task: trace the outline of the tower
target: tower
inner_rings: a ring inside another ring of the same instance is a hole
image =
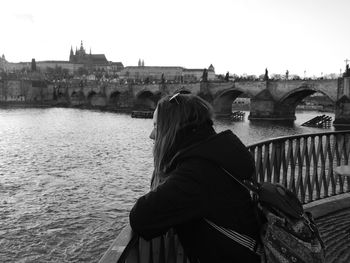
[[[81,39],[81,44],[80,48],[78,52],[79,52],[79,56],[83,56],[87,54],[86,53],[85,50],[83,46],[83,42]]]
[[[74,55],[73,50],[71,45],[71,47],[69,59],[70,62],[73,62],[74,58]]]

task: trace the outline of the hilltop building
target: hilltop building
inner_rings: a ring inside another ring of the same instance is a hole
[[[69,60],[67,61],[57,61],[53,60],[43,61],[37,61],[36,64],[37,69],[42,72],[46,72],[49,67],[53,69],[59,67],[66,70],[72,74],[76,73],[80,68],[86,69],[88,71],[102,71],[111,74],[119,72],[124,68],[123,64],[120,62],[116,62],[108,61],[105,54],[91,54],[91,48],[89,54],[87,54],[83,45],[82,40],[79,50],[76,48],[75,54],[73,51],[72,46],[70,51]],[[26,62],[12,63],[6,61],[3,54],[3,56],[0,60],[0,69],[7,72],[20,71],[30,71],[31,66],[31,62]]]
[[[83,43],[81,40],[81,44],[79,49],[76,48],[75,53],[73,52],[73,48],[71,47],[69,59],[69,62],[75,64],[80,64],[84,65],[84,67],[90,70],[102,70],[108,72],[118,72],[122,70],[124,65],[120,62],[114,62],[108,61],[105,55],[106,54],[92,54],[90,49],[89,55],[86,51],[83,45]]]
[[[98,72],[103,74],[106,73],[111,76],[117,76],[117,78],[139,82],[157,82],[161,81],[170,82],[196,82],[202,79],[204,68],[190,69],[177,66],[145,66],[145,63],[143,59],[139,59],[137,66],[132,66],[124,67],[121,62],[116,62],[108,61],[105,54],[92,54],[91,47],[89,53],[87,53],[83,45],[83,41],[81,41],[80,48],[75,48],[75,52],[71,46],[68,60],[66,61],[51,60],[41,61],[36,61],[36,68],[39,73],[47,73],[52,72],[56,69],[61,69],[71,74],[85,74],[85,77],[94,75]],[[23,62],[13,63],[6,60],[4,54],[0,59],[0,71],[10,72],[20,72],[24,73],[31,72],[31,62]],[[212,64],[207,69],[207,79],[211,81],[216,79],[215,70]]]
[[[183,67],[175,66],[144,66],[144,60],[138,60],[138,66],[128,66],[121,70],[119,77],[126,79],[140,81],[144,81],[147,79],[152,82],[153,81],[160,81],[163,77],[166,81],[170,81],[193,82],[200,81],[202,77],[204,69],[188,69]],[[208,80],[216,80],[214,65],[210,65],[207,70],[208,74]]]
[[[91,54],[91,48],[89,54],[87,54],[83,46],[83,42],[81,40],[81,45],[79,50],[78,51],[77,47],[74,55],[73,48],[71,47],[69,59],[69,62],[72,63],[86,64],[90,65],[101,64],[101,65],[108,64],[108,62],[104,54]]]

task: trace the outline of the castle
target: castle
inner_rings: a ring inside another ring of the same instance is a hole
[[[87,54],[83,46],[83,42],[81,40],[81,45],[79,51],[76,47],[75,55],[73,52],[73,48],[71,47],[69,59],[69,62],[73,63],[90,64],[107,64],[108,62],[104,54],[91,54],[91,48],[89,54]]]
[[[72,74],[80,73],[81,74],[93,74],[96,72],[101,72],[106,73],[109,75],[116,76],[122,79],[133,80],[138,82],[149,81],[160,81],[163,79],[167,81],[194,82],[201,80],[204,68],[190,69],[177,66],[145,66],[144,60],[139,59],[138,66],[130,66],[124,67],[121,62],[116,62],[108,61],[105,54],[92,54],[90,49],[89,53],[87,53],[83,45],[83,41],[81,41],[79,50],[77,46],[74,53],[72,45],[71,47],[69,55],[69,60],[65,61],[50,60],[44,61],[35,61],[37,71],[45,73],[56,68],[60,68]],[[9,72],[31,72],[31,62],[23,62],[13,63],[6,60],[4,54],[0,59],[0,71]],[[215,70],[212,64],[207,69],[208,80],[212,80],[216,79]]]
[[[81,68],[85,69],[91,72],[96,71],[102,71],[111,74],[121,71],[124,67],[121,62],[117,62],[107,61],[105,54],[91,54],[91,48],[89,54],[87,54],[83,45],[83,43],[81,40],[80,50],[76,49],[75,55],[71,46],[71,48],[68,62],[66,61],[49,60],[43,61],[36,61],[36,67],[38,71],[45,72],[50,68],[53,69],[59,67],[68,71],[69,73],[74,74]],[[31,62],[22,62],[14,63],[6,61],[4,55],[0,59],[0,71],[10,72],[23,71],[31,71]]]
[[[91,52],[91,48],[89,54],[87,54],[83,45],[83,41],[81,41],[81,44],[79,49],[76,48],[75,53],[73,52],[73,48],[71,47],[69,58],[69,62],[75,64],[80,64],[84,65],[85,68],[92,70],[103,70],[108,72],[111,68],[114,72],[120,72],[123,68],[123,64],[120,62],[111,62],[107,60],[105,54],[92,54]]]

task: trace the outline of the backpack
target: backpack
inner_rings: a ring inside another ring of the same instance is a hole
[[[261,256],[261,263],[296,263],[325,263],[325,247],[311,213],[305,212],[301,203],[295,194],[281,185],[266,182],[260,183],[244,180],[240,180],[221,167],[221,168],[236,181],[253,193],[253,199],[256,205],[257,212],[260,223],[260,240],[255,240],[248,236],[226,228],[217,225],[205,218],[205,221],[223,234]]]

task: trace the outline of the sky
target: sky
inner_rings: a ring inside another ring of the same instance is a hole
[[[30,61],[34,57],[36,61],[51,60],[68,60],[71,46],[78,49],[82,40],[86,51],[95,54],[105,54],[109,61],[122,62],[124,66],[136,66],[139,59],[144,60],[145,66],[179,66],[187,68],[208,68],[211,63],[217,74],[262,75],[267,67],[269,74],[285,74],[287,69],[290,75],[309,76],[320,76],[332,73],[338,74],[345,69],[345,60],[350,58],[350,0],[97,0],[0,0],[0,55],[4,54],[8,62]]]

